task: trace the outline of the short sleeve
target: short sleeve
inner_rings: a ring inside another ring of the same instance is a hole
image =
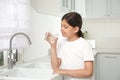
[[[86,43],[83,48],[83,60],[86,61],[94,61],[94,55],[92,49],[92,47],[87,43]]]

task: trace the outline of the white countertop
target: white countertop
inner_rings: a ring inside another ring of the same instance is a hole
[[[120,49],[96,49],[94,50],[98,53],[120,53]]]

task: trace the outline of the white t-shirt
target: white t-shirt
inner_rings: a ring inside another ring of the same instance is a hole
[[[70,42],[67,41],[67,39],[59,39],[58,41],[57,54],[59,58],[60,58],[62,62],[61,65],[61,69],[68,69],[72,70],[77,69],[84,69],[84,61],[93,61],[94,59],[94,57],[91,46],[89,44],[84,38],[80,37],[80,38],[74,41]],[[64,80],[90,80],[88,79],[75,78],[68,76],[64,76]]]

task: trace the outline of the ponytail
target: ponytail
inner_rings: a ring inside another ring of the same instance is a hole
[[[83,34],[80,28],[78,32],[77,33],[77,34],[79,37],[83,37],[84,38]]]

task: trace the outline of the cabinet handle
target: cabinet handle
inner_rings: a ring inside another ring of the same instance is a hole
[[[64,9],[65,5],[65,0],[62,0],[62,6]]]
[[[115,56],[105,56],[105,58],[118,58]]]

